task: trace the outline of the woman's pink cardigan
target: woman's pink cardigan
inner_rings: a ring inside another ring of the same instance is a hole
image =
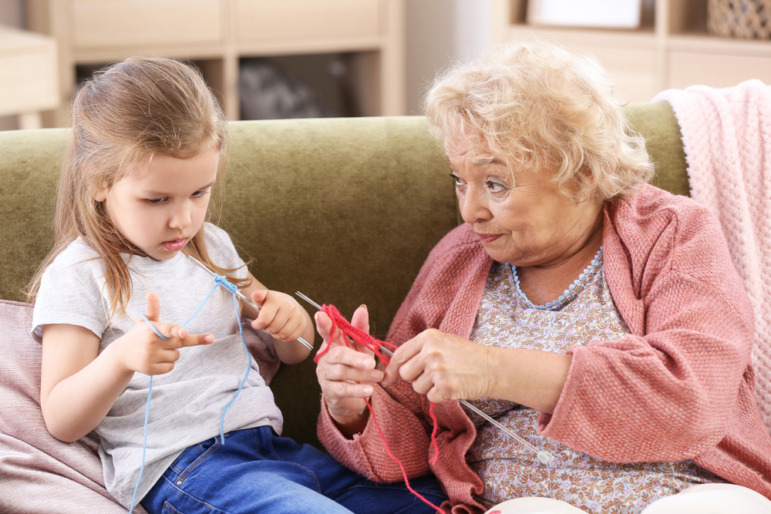
[[[631,333],[621,339],[574,346],[569,374],[553,414],[540,415],[539,428],[541,434],[599,458],[615,462],[676,461],[689,459],[733,483],[749,487],[771,499],[771,439],[760,419],[754,396],[754,374],[750,359],[754,328],[751,305],[729,257],[723,233],[712,215],[689,198],[670,194],[649,185],[635,194],[609,203],[604,210],[604,270],[612,297]],[[429,402],[403,381],[388,389],[377,388],[371,400],[377,422],[411,478],[432,471],[441,481],[451,500],[442,508],[462,513],[483,508],[472,496],[483,492],[482,482],[466,464],[465,456],[477,433],[457,401],[437,403],[439,459],[433,466],[428,463],[434,453],[430,445]],[[431,252],[393,322],[387,339],[398,345],[431,327],[465,337],[470,336],[492,261],[478,241],[469,225],[465,224],[450,232]],[[348,440],[338,431],[324,407],[318,425],[319,438],[331,454],[351,468],[377,481],[402,481],[399,466],[388,456],[372,418],[363,433]]]

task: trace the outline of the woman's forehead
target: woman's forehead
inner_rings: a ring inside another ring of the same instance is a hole
[[[483,138],[473,137],[459,137],[447,139],[445,141],[444,147],[446,155],[449,160],[462,159],[470,162],[476,165],[481,165],[504,162],[504,156],[498,155],[492,151],[486,141]]]
[[[484,138],[471,134],[455,134],[444,139],[444,147],[446,152],[455,154],[483,155],[492,155],[489,145]]]

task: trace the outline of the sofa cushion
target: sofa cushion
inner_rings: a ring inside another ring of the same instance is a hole
[[[63,443],[49,434],[44,423],[39,403],[40,385],[41,347],[29,334],[32,310],[29,304],[0,300],[0,356],[0,421],[0,496],[0,512],[50,512],[67,513],[98,512],[102,513],[125,512],[124,508],[115,502],[103,486],[102,469],[96,452],[97,442],[93,434],[73,443]]]

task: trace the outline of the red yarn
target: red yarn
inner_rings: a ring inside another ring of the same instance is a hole
[[[390,362],[390,358],[382,352],[383,346],[394,351],[397,347],[390,343],[378,340],[370,334],[354,326],[340,314],[337,308],[331,305],[323,305],[321,309],[332,321],[333,327],[330,338],[334,335],[334,331],[338,329],[351,339],[369,349],[386,364]],[[402,473],[407,488],[417,497],[437,511],[442,510],[432,503],[411,487],[403,464],[392,452],[389,447],[384,434],[380,427],[370,402],[364,399],[388,455],[397,463]],[[438,459],[439,451],[436,439],[438,425],[434,410],[434,403],[430,403],[429,413],[433,424],[431,443],[435,451],[430,463],[434,465]],[[328,351],[331,345],[327,343],[327,346],[319,351],[314,358],[315,363]],[[344,338],[345,345],[350,347],[348,338]]]
[[[333,325],[353,340],[365,346],[374,352],[383,362],[387,363],[391,360],[388,356],[382,353],[381,348],[384,346],[392,351],[398,348],[394,345],[384,341],[380,341],[368,333],[354,326],[346,319],[341,315],[337,308],[331,305],[323,305],[321,309],[331,320]],[[329,344],[315,355],[314,361],[318,362],[319,358],[329,350]],[[346,346],[349,346],[348,340],[344,338]]]

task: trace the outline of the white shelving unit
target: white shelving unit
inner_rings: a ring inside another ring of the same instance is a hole
[[[579,28],[532,26],[527,24],[527,0],[494,0],[495,8],[493,32],[496,43],[523,38],[544,38],[558,41],[570,49],[590,52],[596,55],[611,75],[618,87],[619,96],[625,101],[648,101],[659,91],[669,88],[682,88],[695,84],[704,84],[716,87],[727,87],[755,77],[771,84],[771,40],[737,39],[712,35],[707,32],[707,0],[656,0],[651,16],[642,15],[640,27],[635,29]]]
[[[344,55],[351,74],[357,111],[363,115],[399,115],[405,112],[404,59],[404,0],[36,0],[26,0],[27,24],[30,29],[50,35],[59,45],[60,105],[67,106],[76,87],[76,67],[80,65],[101,65],[133,55],[157,55],[191,60],[199,66],[211,87],[219,94],[225,113],[229,119],[239,119],[238,77],[240,58],[332,54]],[[66,106],[53,113],[50,124],[61,125],[66,122]]]

